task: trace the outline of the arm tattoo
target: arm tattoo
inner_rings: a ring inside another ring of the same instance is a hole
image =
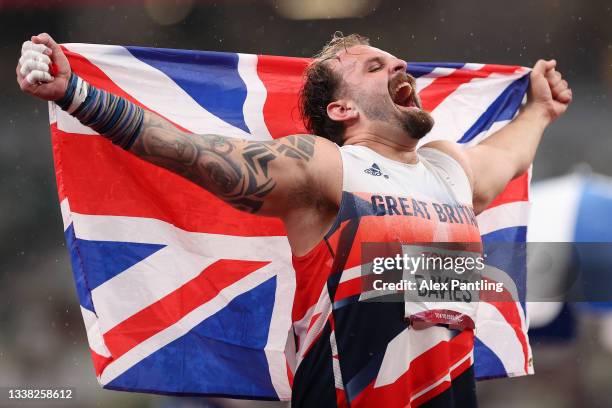
[[[276,188],[276,182],[269,172],[268,164],[280,156],[292,158],[305,164],[314,156],[315,137],[311,135],[290,136],[276,141],[246,141],[215,135],[190,135],[180,131],[171,124],[153,114],[146,112],[142,130],[131,151],[142,158],[168,169],[187,178],[210,191],[236,208],[247,212],[256,213],[262,208],[265,198]]]

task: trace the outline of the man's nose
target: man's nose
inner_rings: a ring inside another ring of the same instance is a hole
[[[392,71],[393,73],[402,72],[406,72],[407,67],[407,63],[403,60],[397,59],[392,65]]]

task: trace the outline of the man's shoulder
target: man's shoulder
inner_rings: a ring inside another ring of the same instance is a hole
[[[469,159],[465,149],[458,144],[458,143],[446,140],[437,140],[425,144],[420,148],[432,149],[442,153],[448,156],[457,162],[463,169],[472,185],[473,183],[473,174]]]
[[[323,137],[305,134],[298,134],[284,137],[286,150],[296,149],[299,154],[306,155],[307,159],[302,161],[301,171],[303,172],[304,180],[303,189],[309,190],[314,195],[320,196],[325,200],[331,201],[335,203],[339,201],[342,188],[342,163],[339,146],[331,141]],[[298,186],[294,185],[292,189],[296,190]],[[296,176],[291,178],[295,180]]]
[[[420,147],[425,148],[434,149],[446,154],[450,156],[456,160],[458,160],[465,156],[465,154],[462,147],[461,147],[455,142],[450,141],[446,140],[437,140],[426,143]]]
[[[309,158],[317,154],[334,152],[338,150],[338,146],[329,140],[320,136],[309,134],[293,134],[279,138],[269,143],[273,143],[280,144],[297,149],[306,154]]]

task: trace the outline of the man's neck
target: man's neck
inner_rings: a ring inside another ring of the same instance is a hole
[[[363,132],[349,137],[345,140],[344,145],[350,145],[363,146],[368,148],[383,156],[395,161],[411,164],[415,164],[419,161],[416,153],[417,147],[417,141],[409,140],[407,144],[401,144],[381,137],[371,133]]]

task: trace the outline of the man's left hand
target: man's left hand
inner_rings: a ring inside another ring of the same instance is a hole
[[[564,114],[572,100],[572,92],[568,85],[567,81],[563,79],[561,73],[555,70],[556,60],[539,60],[534,66],[530,76],[530,87],[528,95],[528,101],[525,109],[535,110],[542,114],[549,122],[553,121],[563,114]]]

